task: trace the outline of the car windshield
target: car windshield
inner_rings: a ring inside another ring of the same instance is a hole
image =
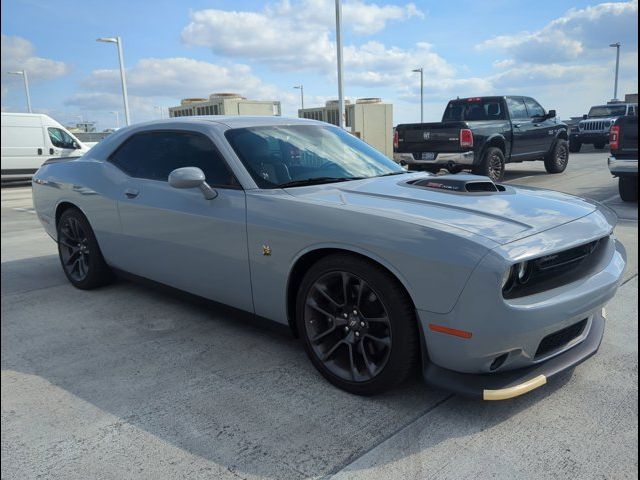
[[[503,109],[502,102],[498,99],[486,99],[479,98],[475,99],[471,99],[452,101],[448,104],[443,117],[443,122],[450,121],[472,121],[495,120],[502,120],[506,119],[506,114]]]
[[[225,134],[228,141],[255,181],[260,188],[273,188],[344,181],[386,175],[404,173],[403,169],[396,163],[361,140],[339,128],[329,125],[274,125],[234,129],[228,130]]]
[[[626,106],[604,105],[602,106],[595,106],[590,109],[588,116],[591,117],[605,117],[624,116],[626,113]]]

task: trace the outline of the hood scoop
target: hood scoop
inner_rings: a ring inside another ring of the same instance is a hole
[[[451,193],[493,193],[506,191],[502,185],[496,185],[492,180],[487,177],[464,174],[456,174],[454,175],[448,175],[434,176],[411,181],[406,183],[411,186]]]

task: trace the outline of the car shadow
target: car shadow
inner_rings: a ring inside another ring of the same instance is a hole
[[[503,422],[550,395],[571,377],[567,374],[543,388],[515,400],[490,404],[461,398],[425,386],[418,378],[391,392],[374,397],[359,397],[336,389],[321,378],[308,361],[299,342],[288,335],[211,304],[171,290],[124,280],[94,291],[78,291],[65,282],[56,255],[2,263],[3,281],[23,285],[30,283],[31,289],[7,289],[2,295],[2,369],[35,375],[116,418],[119,422],[145,431],[163,441],[237,474],[274,478],[301,478],[333,474],[404,427],[432,415],[456,416],[457,426],[391,456],[388,462],[434,446],[450,438],[478,432]],[[29,274],[34,268],[47,273],[40,278]],[[60,435],[71,434],[61,424]]]

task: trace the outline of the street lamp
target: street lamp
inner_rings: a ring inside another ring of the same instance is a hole
[[[126,125],[130,125],[130,120],[128,100],[126,84],[125,72],[123,56],[122,43],[121,39],[118,35],[117,37],[103,37],[97,39],[98,42],[113,43],[117,44],[122,88],[124,106],[125,118]]]
[[[119,112],[117,111],[112,111],[109,113],[115,114],[116,122],[116,129],[118,129],[120,128],[119,117]]]
[[[423,119],[424,114],[423,89],[424,91],[423,72],[423,67],[422,67],[415,69],[411,71],[415,73],[420,73],[420,96],[421,112],[420,119],[421,123],[424,123],[424,117]]]
[[[608,46],[616,48],[616,62],[615,73],[614,96],[613,100],[617,100],[618,96],[617,97],[618,91],[618,78],[619,72],[620,50],[621,44],[620,42],[616,42],[616,43],[611,44]]]
[[[292,87],[295,89],[299,89],[300,90],[301,100],[301,109],[304,110],[304,89],[302,84]]]
[[[337,59],[338,90],[339,124],[340,128],[344,128],[344,122],[345,118],[344,113],[343,77],[342,50],[341,27],[341,21],[342,13],[341,0],[335,0],[336,20],[336,37]]]
[[[20,75],[23,77],[24,85],[26,96],[28,113],[32,113],[31,101],[29,87],[27,71],[25,70],[21,70],[19,71],[11,71],[6,73],[14,75]]]

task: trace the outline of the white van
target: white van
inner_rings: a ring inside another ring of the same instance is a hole
[[[1,117],[1,180],[29,179],[46,160],[53,158],[81,156],[90,149],[81,142],[60,124],[45,114],[7,113],[2,112]]]

